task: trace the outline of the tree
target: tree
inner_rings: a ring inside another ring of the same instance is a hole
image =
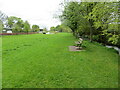
[[[24,25],[23,30],[28,33],[31,29],[30,26],[29,22],[27,21],[25,21]]]
[[[12,31],[15,32],[20,32],[21,31],[21,27],[17,24],[14,24],[12,28]]]
[[[72,32],[72,30],[67,26],[63,24],[60,25],[60,26],[62,30],[62,32]]]
[[[8,26],[13,29],[11,30],[14,32],[22,32],[23,31],[24,23],[22,19],[14,16],[12,16],[8,18]]]
[[[32,27],[32,31],[35,32],[39,31],[39,26],[37,25],[33,25]]]
[[[3,24],[1,20],[0,21],[0,33],[2,33],[3,28]]]
[[[112,43],[111,44],[120,46],[120,32],[118,28],[119,26],[119,19],[118,10],[119,2],[79,2],[75,2],[71,1],[64,4],[64,9],[62,13],[62,15],[60,15],[60,18],[62,22],[62,24],[66,25],[72,29],[73,35],[77,36],[75,37],[81,36],[85,37],[87,35],[88,38],[89,36],[90,41],[96,40],[103,43],[108,44]]]
[[[50,31],[56,31],[55,28],[56,27],[52,27],[51,26]]]
[[[62,22],[65,23],[67,23],[65,24],[71,28],[74,35],[75,35],[75,32],[77,29],[79,18],[78,19],[79,15],[78,17],[79,13],[78,14],[79,10],[79,6],[78,2],[70,2],[65,4],[63,13],[60,17]]]
[[[55,31],[62,32],[62,26],[61,25],[57,25],[55,29],[57,30]]]
[[[47,28],[43,28],[43,32],[47,32]]]
[[[72,30],[67,26],[63,24],[59,25],[57,25],[54,29],[55,31],[62,32],[72,32]]]
[[[104,41],[104,43],[110,43],[116,45],[118,44],[120,38],[119,37],[120,33],[118,28],[119,24],[118,25],[119,20],[118,9],[119,3],[117,2],[108,2],[110,3],[106,2],[102,2],[100,3],[99,3],[94,7],[92,12],[89,14],[90,16],[94,21],[94,27],[97,29],[101,29],[100,36],[100,37],[104,37],[104,39],[102,38]],[[100,8],[101,7],[103,8]]]
[[[0,32],[1,34],[4,26],[4,25],[7,26],[7,18],[9,17],[0,11]]]
[[[87,34],[90,33],[89,36],[90,34],[90,39],[92,42],[92,32],[93,34],[92,30],[95,28],[92,27],[93,23],[93,22],[92,20],[87,18],[88,15],[92,10],[95,5],[95,3],[93,2],[85,3],[87,2],[80,2],[82,3],[76,2],[70,2],[65,5],[67,6],[64,6],[64,10],[62,15],[61,16],[60,15],[61,19],[62,22],[67,24],[67,26],[68,26],[72,29],[73,33],[73,35],[75,35],[77,37],[82,34],[86,32],[87,30]]]

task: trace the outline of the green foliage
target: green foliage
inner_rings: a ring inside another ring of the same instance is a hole
[[[12,28],[15,22],[13,21],[18,17],[14,17],[12,16],[8,18],[8,23],[9,27],[11,27]]]
[[[47,28],[43,28],[43,32],[47,33],[46,32],[48,31]]]
[[[119,36],[117,35],[112,35],[112,37],[110,37],[108,41],[115,45],[118,43]]]
[[[72,32],[72,30],[67,26],[63,24],[61,25],[60,26],[60,27],[63,33],[64,32]]]
[[[33,25],[32,27],[32,31],[35,32],[39,31],[39,26],[37,25]]]
[[[92,26],[93,26],[93,22],[88,16],[91,11],[95,5],[97,3],[87,2],[89,3],[83,2],[80,3],[76,2],[70,2],[65,5],[67,6],[64,6],[64,10],[62,15],[61,16],[61,20],[63,23],[64,25],[64,23],[72,29],[74,35],[77,36],[84,34],[88,35],[89,34],[92,38],[92,34],[94,29]],[[91,38],[90,38],[91,40],[93,39]]]
[[[12,27],[12,31],[15,32],[27,32],[31,31],[30,25],[28,21],[25,21],[25,22],[20,18],[13,16],[12,16],[8,18],[8,24],[11,29]],[[39,26],[35,25],[33,25],[33,31],[38,31],[39,30]]]
[[[24,25],[23,30],[28,33],[30,30],[31,32],[30,23],[29,25],[28,21],[25,21]]]
[[[118,45],[118,44],[120,37],[118,37],[120,33],[119,30],[119,23],[118,25],[119,19],[118,10],[119,2],[80,2],[82,3],[76,2],[68,2],[64,4],[64,9],[61,16],[60,16],[62,23],[68,26],[72,29],[73,33],[76,37],[80,36],[84,36],[83,37],[87,35],[90,39],[91,42],[94,38],[94,40],[105,43],[105,44],[109,44]],[[102,41],[106,41],[106,43],[104,42]],[[102,36],[102,40],[101,38]],[[97,35],[99,36],[96,36]]]
[[[77,29],[77,24],[79,20],[79,16],[78,18],[79,12],[78,14],[79,10],[79,6],[78,2],[69,2],[71,3],[67,3],[65,7],[64,5],[64,9],[63,14],[61,17],[61,21],[63,21],[63,23],[67,23],[65,24],[71,28],[73,32]]]
[[[23,31],[24,23],[22,19],[14,16],[12,16],[8,18],[8,23],[9,27],[11,27],[13,32],[22,32]]]
[[[3,28],[3,24],[1,20],[0,21],[0,33],[2,33]]]
[[[51,27],[50,30],[51,31],[55,31],[55,27]]]
[[[107,38],[108,38],[108,42],[109,42],[114,45],[117,45],[119,37],[118,36],[119,32],[118,29],[118,24],[119,26],[118,21],[118,4],[120,3],[115,2],[111,2],[107,3],[106,1],[106,3],[100,2],[102,3],[98,3],[94,8],[92,12],[91,11],[92,18],[94,21],[94,26],[96,29],[101,28],[102,28],[102,35],[104,35],[106,39]]]
[[[18,24],[14,24],[12,28],[13,33],[14,32],[18,32],[22,31],[22,29]]]
[[[60,24],[62,25],[57,25],[56,27],[52,27],[51,26],[50,31],[52,31],[65,32],[72,32],[71,28],[70,28],[66,25],[64,24]]]
[[[99,35],[93,35],[93,39],[94,41],[98,41],[99,39]]]

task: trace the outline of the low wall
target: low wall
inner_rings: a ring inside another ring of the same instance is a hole
[[[39,32],[29,32],[27,33],[0,33],[0,35],[16,35],[29,34],[37,34]]]

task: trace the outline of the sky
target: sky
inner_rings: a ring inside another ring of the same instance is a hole
[[[0,11],[1,11],[7,15],[8,16],[15,16],[20,18],[25,21],[26,19],[31,25],[35,24],[40,26],[40,28],[45,28],[45,27],[49,29],[52,26],[56,26],[62,23],[60,21],[58,18],[54,18],[59,12],[60,14],[61,6],[59,4],[65,0],[0,0]]]

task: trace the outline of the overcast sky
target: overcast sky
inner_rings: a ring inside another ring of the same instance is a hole
[[[59,4],[64,0],[0,0],[0,10],[4,13],[9,16],[16,16],[22,18],[24,20],[28,20],[30,24],[33,24],[31,25],[35,24],[39,25],[41,28],[46,27],[48,28],[52,26],[56,26],[56,25],[60,24],[60,23],[59,19],[52,18],[56,15],[54,14],[57,14],[59,12],[60,6]]]

